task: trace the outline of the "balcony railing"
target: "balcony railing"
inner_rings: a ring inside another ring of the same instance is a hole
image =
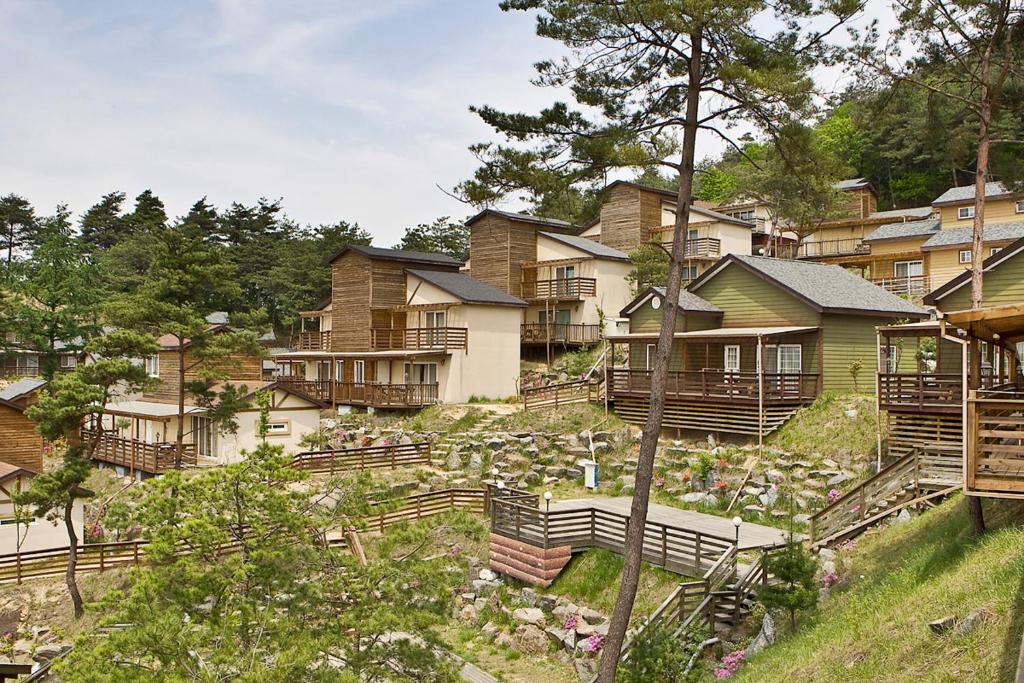
[[[1000,390],[983,391],[971,391],[967,403],[966,441],[967,445],[966,478],[965,491],[1015,498],[1024,498],[1024,394],[1016,387],[1005,387]]]
[[[799,257],[804,258],[866,254],[870,254],[870,245],[863,244],[863,238],[847,238],[841,239],[805,242],[799,246]]]
[[[760,385],[757,372],[726,372],[717,368],[692,371],[675,371],[668,374],[665,396],[669,398],[719,400],[727,402],[757,403]],[[802,402],[811,401],[818,395],[819,377],[818,373],[763,373],[764,402]],[[652,371],[616,368],[609,371],[610,381],[609,391],[616,396],[650,396]]]
[[[601,340],[601,326],[597,324],[543,323],[526,323],[521,325],[521,342],[525,344],[545,344],[549,342],[568,345],[584,345],[595,344]]]
[[[717,258],[721,256],[721,240],[717,238],[702,237],[702,238],[687,239],[684,256],[688,258]],[[662,243],[667,249],[671,249],[671,239]],[[671,232],[667,237],[671,238]]]
[[[468,344],[468,332],[467,328],[445,327],[423,327],[421,328],[395,329],[386,328],[378,329],[371,329],[371,347],[375,350],[410,349],[435,349],[443,351],[466,349]]]
[[[924,275],[918,275],[916,276],[877,278],[871,279],[871,282],[894,294],[901,295],[922,295],[928,293],[932,289],[930,276]]]
[[[882,409],[894,410],[905,409],[934,412],[958,412],[961,408],[963,397],[963,389],[962,376],[958,373],[943,374],[925,373],[880,373],[878,377],[879,383],[879,404]]]
[[[300,333],[299,350],[323,351],[330,350],[331,331],[309,331]]]
[[[531,281],[524,282],[522,286],[524,299],[578,299],[596,296],[596,278],[573,277]]]
[[[376,407],[416,407],[438,403],[438,384],[389,384],[342,382],[330,380],[308,380],[286,377],[281,377],[278,381],[308,395],[334,404],[361,405]]]
[[[92,454],[92,459],[112,464],[126,467],[132,470],[155,474],[161,473],[174,469],[176,448],[173,442],[150,442],[118,436],[110,432],[104,432],[99,435],[99,440]],[[195,444],[183,443],[182,466],[195,466],[197,461]],[[82,429],[81,434],[83,440],[89,441],[97,436],[96,430]]]

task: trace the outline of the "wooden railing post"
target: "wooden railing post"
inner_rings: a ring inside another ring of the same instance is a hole
[[[99,547],[100,567],[99,571],[102,573],[105,569],[105,544],[100,542]]]
[[[858,504],[860,516],[862,520],[866,517],[865,500],[865,490],[863,485],[861,485],[858,492],[859,500],[859,504]]]
[[[695,536],[694,566],[694,575],[698,577],[701,573],[700,566],[702,550],[701,549],[701,533],[696,531]]]

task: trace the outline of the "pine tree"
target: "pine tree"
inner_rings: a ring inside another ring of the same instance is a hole
[[[407,228],[400,243],[394,248],[407,250],[446,254],[460,261],[465,261],[469,254],[469,229],[462,223],[445,216],[437,219],[431,223]]]
[[[125,196],[124,192],[112,192],[103,196],[100,201],[84,212],[80,220],[80,237],[88,253],[95,254],[110,248],[127,238],[129,234],[129,227],[122,213]]]
[[[9,194],[0,198],[0,239],[6,252],[6,265],[8,272],[14,260],[15,250],[24,246],[31,238],[34,231],[35,219],[34,209],[30,203],[24,198],[14,194]]]

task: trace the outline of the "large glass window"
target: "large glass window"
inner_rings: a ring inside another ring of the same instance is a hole
[[[798,344],[786,344],[778,346],[778,364],[779,372],[785,374],[799,374],[802,370],[802,347]]]
[[[156,354],[146,357],[145,361],[145,368],[148,375],[152,377],[159,377],[159,356]]]
[[[192,436],[193,442],[196,446],[197,454],[206,457],[215,457],[217,453],[217,432],[213,421],[206,417],[194,416],[191,418],[192,428]]]
[[[902,278],[919,277],[923,275],[923,261],[918,260],[916,261],[898,261],[894,263],[894,270],[893,275],[897,278]]]

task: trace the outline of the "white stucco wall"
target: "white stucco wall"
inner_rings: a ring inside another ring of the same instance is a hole
[[[57,525],[43,518],[37,518],[26,524],[18,525],[5,523],[0,526],[0,553],[13,553],[18,551],[18,538],[22,538],[20,552],[53,548],[66,547],[68,543],[67,533],[62,518]],[[84,540],[84,500],[77,499],[73,508],[73,525],[80,543]],[[8,495],[0,493],[0,518],[6,521],[14,518],[14,506]],[[30,478],[25,477],[21,484],[23,491],[30,485]],[[5,487],[12,491],[16,489],[16,482],[6,482]]]
[[[276,390],[274,404],[269,413],[270,423],[287,421],[289,428],[287,433],[270,433],[267,438],[269,444],[283,446],[285,454],[294,454],[304,449],[298,443],[304,435],[319,428],[320,418],[320,407],[281,390]],[[220,463],[224,464],[242,461],[241,450],[252,451],[259,443],[257,432],[260,416],[259,410],[255,408],[237,414],[238,429],[236,433],[221,434],[218,439],[217,458]]]

